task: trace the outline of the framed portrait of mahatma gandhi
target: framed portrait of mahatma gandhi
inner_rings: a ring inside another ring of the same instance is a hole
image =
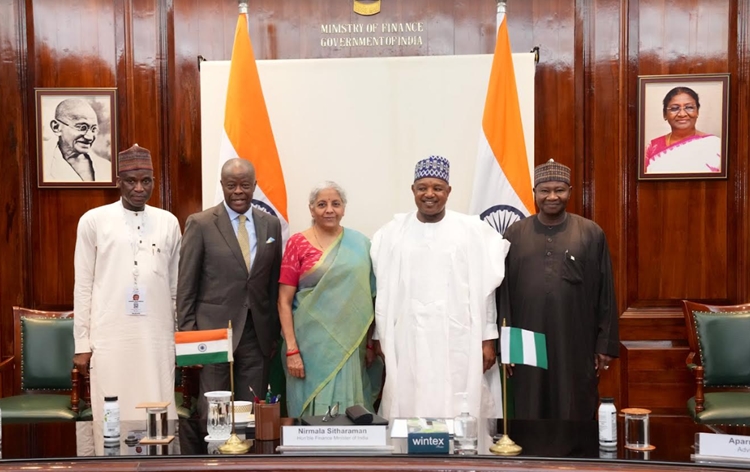
[[[691,75],[639,76],[639,150],[638,159],[640,180],[704,179],[725,179],[727,175],[729,74],[702,74]]]
[[[115,176],[116,168],[116,89],[112,88],[36,88],[37,167],[39,187],[107,188],[116,186]]]

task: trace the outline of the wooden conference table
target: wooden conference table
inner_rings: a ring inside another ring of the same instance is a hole
[[[302,470],[413,471],[481,471],[500,470],[515,471],[586,470],[646,471],[687,470],[691,471],[741,469],[743,465],[729,466],[697,464],[690,461],[696,432],[710,432],[707,428],[694,424],[689,417],[651,415],[651,442],[657,449],[647,453],[630,451],[624,448],[621,440],[616,451],[602,451],[598,445],[597,422],[533,421],[512,420],[510,424],[511,438],[524,448],[521,455],[513,458],[494,457],[485,449],[477,456],[419,456],[398,454],[380,455],[326,455],[304,456],[275,454],[279,441],[255,441],[250,453],[240,456],[215,455],[215,445],[204,441],[205,425],[196,420],[182,420],[170,422],[170,432],[177,437],[169,446],[143,446],[124,443],[128,433],[146,430],[145,422],[122,423],[122,440],[118,448],[104,448],[101,436],[101,424],[90,422],[2,424],[2,455],[0,470],[67,470],[168,471]],[[252,439],[254,429],[238,430]],[[623,434],[621,422],[619,436]]]

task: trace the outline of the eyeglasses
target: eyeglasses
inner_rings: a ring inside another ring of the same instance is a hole
[[[339,402],[336,402],[336,404],[328,407],[328,411],[327,412],[324,416],[322,420],[324,422],[328,422],[339,416]]]
[[[689,114],[693,114],[697,111],[697,107],[693,105],[687,105],[683,107],[676,105],[673,106],[669,107],[668,106],[667,111],[673,114],[678,114],[682,109],[685,113]]]
[[[71,125],[61,120],[55,120],[66,126],[76,129],[76,130],[85,134],[90,131],[94,134],[97,134],[99,129],[97,125],[89,125],[85,123],[78,123],[74,125]]]

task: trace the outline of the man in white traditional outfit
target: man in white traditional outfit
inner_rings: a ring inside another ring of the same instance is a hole
[[[103,158],[94,153],[92,149],[99,132],[98,119],[96,113],[88,102],[79,98],[70,98],[62,101],[56,106],[55,117],[50,123],[50,128],[58,138],[53,148],[45,149],[43,172],[45,182],[112,182],[112,165],[109,160]]]
[[[504,259],[510,244],[480,218],[445,210],[445,206],[450,193],[448,160],[437,155],[417,162],[412,188],[418,211],[396,216],[376,233],[372,241],[371,255],[377,282],[375,347],[385,356],[386,376],[380,413],[388,419],[400,417],[453,417],[461,413],[458,392],[468,392],[470,413],[477,417],[501,417],[502,409],[499,370],[496,360],[497,318],[494,293],[504,277]]]
[[[75,253],[74,323],[75,350],[74,363],[85,375],[90,370],[92,410],[94,421],[102,420],[104,396],[118,396],[121,421],[146,419],[145,410],[135,409],[136,405],[143,402],[169,402],[169,417],[176,418],[174,399],[174,339],[175,313],[174,306],[181,235],[178,221],[174,215],[164,210],[146,205],[154,189],[153,167],[149,151],[136,145],[118,155],[119,171],[117,182],[122,200],[87,211],[79,221]]]

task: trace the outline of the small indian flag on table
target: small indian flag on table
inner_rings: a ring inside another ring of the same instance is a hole
[[[548,369],[547,357],[546,338],[544,334],[513,327],[501,327],[500,347],[501,355],[501,363],[506,364],[523,364]]]
[[[188,366],[202,364],[225,363],[233,361],[232,336],[231,328],[224,329],[189,331],[175,332],[176,360],[177,366]]]

